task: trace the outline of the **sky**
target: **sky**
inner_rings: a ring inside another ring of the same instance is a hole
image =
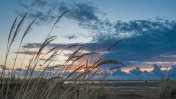
[[[70,10],[70,12],[66,13],[57,24],[51,33],[51,35],[57,36],[57,39],[48,45],[48,49],[58,46],[58,49],[63,49],[68,46],[76,44],[81,46],[85,46],[84,52],[95,51],[100,53],[104,55],[107,59],[111,59],[120,61],[128,66],[126,67],[109,72],[113,79],[118,79],[122,78],[127,79],[133,78],[138,79],[159,79],[161,75],[170,76],[174,79],[176,78],[174,75],[176,66],[176,19],[175,7],[176,1],[174,0],[103,0],[32,0],[28,1],[24,0],[0,0],[0,13],[1,11],[0,20],[0,45],[1,43],[0,49],[1,53],[0,62],[2,68],[4,60],[9,29],[17,15],[19,19],[27,12],[27,16],[24,24],[23,25],[25,29],[32,20],[37,18],[36,22],[25,39],[21,49],[19,53],[19,61],[25,55],[29,58],[35,54],[37,49],[40,47],[41,43],[47,36],[54,23],[61,13],[67,10]],[[14,56],[16,55],[19,41],[17,38],[13,47],[11,51],[12,55],[9,57],[9,61],[8,68],[11,68],[12,62],[10,61],[14,60]],[[118,45],[111,49],[111,52],[106,52],[109,47],[120,39],[123,39]],[[75,49],[70,49],[67,53],[61,56],[61,60],[64,60],[63,56],[64,57]],[[25,31],[22,28],[21,31]],[[19,38],[21,35],[19,33]],[[25,63],[27,64],[27,60]]]

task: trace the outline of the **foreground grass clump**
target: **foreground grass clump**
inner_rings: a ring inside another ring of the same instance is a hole
[[[174,81],[167,80],[169,81],[165,80],[167,81],[161,81],[160,87],[160,91],[159,95],[161,99],[176,99],[176,82]]]
[[[56,36],[50,36],[52,31],[61,18],[65,14],[70,11],[66,11],[61,14],[53,25],[51,29],[46,38],[40,46],[36,52],[30,59],[30,61],[27,60],[27,66],[23,64],[26,61],[25,54],[22,62],[20,67],[26,67],[22,72],[16,70],[16,64],[23,41],[29,32],[36,20],[33,20],[27,27],[22,35],[22,37],[18,37],[18,35],[27,16],[26,14],[18,21],[18,16],[14,21],[11,27],[9,34],[7,45],[6,55],[4,64],[1,70],[0,89],[0,98],[3,99],[98,99],[101,95],[98,90],[93,89],[92,84],[88,83],[80,84],[80,81],[91,80],[95,79],[98,80],[102,80],[107,77],[107,73],[105,71],[102,75],[101,69],[104,65],[111,64],[117,65],[116,67],[108,68],[106,69],[112,70],[126,65],[118,61],[114,60],[109,60],[105,59],[103,55],[96,52],[88,52],[82,53],[84,47],[79,45],[75,45],[69,46],[64,49],[58,50],[57,46],[50,49],[46,51],[47,47],[50,43],[56,39]],[[14,43],[17,38],[20,40],[19,45],[17,49],[15,58],[12,64],[11,69],[6,69],[10,66],[7,65],[9,60],[9,56],[11,55],[10,51]],[[57,62],[61,61],[56,57],[66,50],[71,49],[71,47],[75,49],[62,64]],[[100,55],[95,59],[91,59],[90,55]],[[108,51],[119,43],[121,40],[111,46],[107,51]],[[76,82],[65,84],[64,81],[74,81]],[[42,54],[45,50],[46,55],[42,56]],[[70,72],[70,68],[72,69]]]
[[[3,78],[3,82],[1,82],[0,83],[1,83],[5,82],[3,83],[8,83],[10,81],[12,83],[21,83],[25,80],[27,82],[35,82],[39,80],[41,82],[46,82],[48,80],[44,78],[36,78],[28,79],[14,78]],[[2,81],[2,80],[1,79],[1,81]]]

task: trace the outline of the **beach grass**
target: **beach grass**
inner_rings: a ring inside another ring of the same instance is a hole
[[[24,71],[26,72],[16,71],[16,65],[20,50],[22,49],[23,42],[29,33],[35,23],[36,19],[33,20],[25,29],[24,33],[20,34],[21,32],[20,30],[24,28],[23,25],[27,17],[27,13],[22,18],[16,17],[10,29],[8,39],[5,60],[4,64],[1,70],[0,83],[0,89],[1,87],[0,96],[1,99],[35,99],[98,99],[99,95],[97,90],[91,88],[91,83],[86,83],[83,85],[79,85],[79,80],[83,80],[96,79],[102,80],[106,79],[108,75],[99,73],[99,77],[97,78],[97,74],[104,65],[111,64],[120,65],[109,69],[112,70],[126,65],[118,61],[114,60],[109,60],[105,59],[103,55],[96,59],[92,60],[88,55],[99,54],[98,52],[89,52],[81,54],[77,54],[85,47],[78,45],[73,45],[68,47],[63,50],[56,50],[58,47],[54,47],[49,50],[46,55],[50,56],[46,59],[45,59],[40,68],[36,76],[36,69],[43,59],[42,52],[46,50],[46,47],[54,41],[58,37],[54,36],[51,36],[51,34],[56,25],[63,16],[70,11],[64,11],[58,18],[53,25],[45,40],[41,44],[41,45],[35,55],[33,55]],[[56,56],[58,55],[66,50],[77,47],[77,48],[73,53],[69,55],[68,59],[62,64],[56,64],[55,60],[59,61]],[[22,35],[19,45],[15,45],[18,46],[15,58],[11,67],[7,71],[8,65],[9,58],[12,53],[10,53],[11,49],[14,45],[16,40],[20,38],[19,35]],[[63,82],[67,80],[76,80],[75,84],[64,84]],[[112,44],[111,48],[107,48],[107,51],[111,50],[115,46],[122,40],[120,40]],[[77,62],[75,69],[70,72],[67,72],[73,65],[74,67]],[[55,76],[51,76],[45,72],[49,71],[55,74]],[[23,67],[23,63],[24,63],[26,59],[24,54],[24,57],[20,67]],[[18,77],[17,73],[23,75]],[[84,59],[87,62],[83,62]],[[51,67],[48,69],[49,65]],[[84,69],[84,71],[79,71]]]

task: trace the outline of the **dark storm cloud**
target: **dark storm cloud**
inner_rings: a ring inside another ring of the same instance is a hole
[[[176,55],[176,43],[175,45],[176,39],[176,22],[174,21],[169,21],[165,20],[157,22],[153,22],[150,20],[133,20],[135,21],[115,23],[118,24],[118,29],[116,25],[116,30],[117,32],[111,35],[107,34],[101,35],[97,35],[95,36],[93,41],[89,43],[83,43],[63,44],[48,44],[49,48],[55,47],[58,46],[58,49],[63,49],[73,45],[85,46],[85,49],[89,51],[107,51],[108,48],[113,44],[119,40],[118,36],[121,31],[126,32],[131,32],[140,33],[140,35],[136,35],[126,38],[113,48],[110,53],[106,53],[106,57],[110,58],[119,59],[125,62],[132,61],[156,61],[154,60],[161,61],[165,61],[161,59],[163,58],[164,59],[168,58],[165,56],[170,55]],[[40,46],[42,44],[38,43],[29,43],[22,46],[25,48],[35,48]],[[127,25],[126,29],[124,25],[125,24]],[[175,59],[174,57],[170,57],[170,58]],[[162,60],[157,60],[160,59]]]
[[[176,43],[176,30],[175,25],[176,27],[176,22],[174,21],[169,21],[165,20],[157,22],[155,22],[148,20],[133,20],[135,21],[126,22],[122,22],[116,23],[115,30],[116,28],[116,33],[112,34],[113,35],[106,34],[98,36],[97,36],[93,39],[98,42],[104,42],[104,44],[111,42],[111,43],[116,41],[118,39],[116,38],[122,31],[124,36],[125,35],[127,36],[132,34],[129,33],[134,33],[134,35],[124,39],[119,45],[119,46],[113,49],[112,52],[113,53],[106,54],[110,57],[118,57],[124,60],[141,60],[139,61],[145,60],[149,60],[153,57],[159,56],[157,57],[160,58],[160,55],[165,54],[163,55],[167,55],[171,53],[173,55],[175,52],[176,46],[175,41]],[[118,23],[118,27],[117,25]]]

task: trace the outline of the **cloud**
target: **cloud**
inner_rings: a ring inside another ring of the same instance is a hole
[[[65,17],[69,19],[71,19],[77,22],[80,27],[91,30],[92,34],[90,34],[94,36],[94,39],[98,39],[95,37],[104,37],[108,38],[111,35],[121,38],[125,38],[133,36],[137,36],[150,33],[156,32],[157,36],[159,33],[157,32],[168,30],[176,27],[175,22],[176,21],[171,22],[168,20],[159,19],[155,20],[149,20],[151,19],[145,20],[133,20],[126,22],[121,21],[119,20],[116,22],[110,22],[109,19],[102,19],[98,17],[101,16],[101,13],[97,7],[90,3],[84,2],[76,2],[56,1],[36,0],[32,1],[34,2],[20,2],[21,7],[23,7],[29,13],[29,17],[34,18],[38,17],[41,21],[46,22],[53,22],[53,19],[56,19],[56,15],[57,16],[64,11],[68,10],[72,10],[63,17]]]
[[[83,50],[88,51],[104,51],[110,47],[110,45],[108,44],[104,45],[103,46],[104,42],[98,42],[92,43],[94,42],[90,43],[74,43],[64,44],[56,43],[48,44],[47,47],[49,49],[56,47],[57,47],[57,50],[67,49],[69,46],[70,48],[68,50],[74,51],[75,50],[76,50],[81,46],[85,47],[83,49]],[[40,48],[41,44],[42,43],[27,43],[23,46],[21,46],[25,49],[31,49],[35,48],[36,49]],[[74,46],[76,47],[72,47],[70,46]],[[107,48],[104,47],[108,46],[107,47]]]
[[[161,66],[160,68],[158,65],[154,64],[153,66],[154,68],[151,72],[156,75],[161,76],[162,74]]]
[[[128,74],[120,69],[122,68],[118,68],[114,73],[113,71],[113,75],[117,75],[116,76],[120,75],[121,76],[126,75]]]
[[[9,70],[6,66],[2,65],[0,65],[0,68],[4,70]]]
[[[176,46],[175,44],[176,40],[176,21],[170,21],[164,20],[160,21],[144,20],[133,20],[135,21],[126,22],[122,22],[116,23],[119,27],[116,26],[116,32],[113,34],[106,34],[98,35],[94,36],[94,38],[92,42],[88,43],[79,43],[59,44],[55,43],[51,44],[48,45],[48,48],[58,47],[58,49],[64,49],[72,45],[75,45],[84,46],[84,50],[89,51],[104,52],[106,58],[108,58],[122,61],[129,65],[140,64],[149,64],[151,65],[156,63],[157,64],[166,64],[174,65],[175,63],[174,64],[175,57],[162,57],[164,56],[173,55],[171,56],[176,55],[176,50],[175,52]],[[107,54],[107,49],[113,44],[119,40],[119,35],[121,32],[128,33],[136,33],[141,35],[135,35],[127,37],[109,52]],[[23,46],[23,48],[29,48],[27,49],[34,48],[39,48],[41,44],[39,43],[28,43]],[[68,50],[75,50],[79,47],[74,47],[70,49]],[[136,63],[134,62],[130,62],[132,61],[136,61]]]
[[[48,3],[46,1],[42,0],[35,0],[32,4],[32,6],[46,6]]]
[[[49,22],[56,18],[55,16],[58,16],[58,14],[66,10],[72,10],[64,16],[77,22],[78,22],[79,26],[83,28],[91,30],[93,38],[92,42],[86,43],[59,44],[49,44],[48,49],[58,46],[57,50],[64,49],[72,45],[85,46],[84,50],[89,51],[93,51],[104,52],[106,58],[118,60],[123,62],[129,66],[142,65],[141,67],[146,64],[148,65],[157,64],[171,66],[175,64],[174,62],[176,58],[176,50],[175,52],[176,46],[175,44],[176,40],[176,21],[172,20],[166,20],[162,19],[158,20],[137,20],[123,21],[119,20],[115,22],[110,22],[107,18],[107,20],[100,19],[98,16],[100,13],[99,9],[89,3],[88,4],[84,3],[76,3],[60,2],[62,1],[56,2],[39,0],[32,3],[31,4],[23,3],[24,8],[29,11],[30,18],[39,17],[40,21]],[[22,47],[28,49],[35,49],[40,47],[41,43],[27,43]],[[113,48],[110,52],[106,53],[107,50],[110,46],[121,38],[125,38],[120,44]],[[153,69],[152,74],[159,74],[160,70],[158,66],[154,66],[154,71]],[[138,67],[134,70],[130,73],[141,73]],[[73,39],[76,37],[73,35],[65,37],[69,39]],[[72,48],[71,51],[76,50],[76,48]],[[145,74],[149,74],[146,71]],[[135,61],[137,62],[130,62]]]
[[[122,59],[122,60],[126,60],[145,61],[159,61],[158,59],[161,59],[161,55],[166,55],[171,54],[171,55],[175,54],[175,50],[176,46],[174,43],[176,42],[176,27],[175,29],[176,22],[174,21],[168,21],[166,20],[162,22],[155,22],[148,20],[133,20],[135,21],[126,22],[122,22],[118,23],[118,28],[116,25],[116,33],[112,34],[113,35],[106,34],[98,36],[96,36],[94,40],[98,42],[104,42],[104,46],[105,45],[107,45],[105,43],[116,42],[114,41],[118,39],[118,35],[122,33],[121,32],[126,35],[125,33],[129,34],[130,33],[134,33],[134,35],[132,36],[127,36],[118,46],[113,49],[112,48],[112,53],[107,54],[107,56],[112,57],[118,57]],[[163,61],[167,58],[164,58],[160,61]],[[170,60],[165,60],[168,61]]]
[[[72,39],[76,39],[78,37],[75,35],[68,35],[64,36],[64,37],[70,40]]]
[[[162,76],[165,80],[166,79],[169,77],[171,79],[175,80],[176,78],[176,66],[171,66],[173,67],[169,70],[161,70],[161,66],[159,66],[155,64],[153,66],[153,70],[148,72],[149,71],[142,71],[141,72],[140,67],[136,67],[136,68],[129,71],[129,73],[123,72],[120,68],[113,72],[113,75],[109,77],[109,79],[128,80],[160,80]]]
[[[142,72],[139,67],[135,67],[137,68],[129,71],[131,74],[137,75],[141,75]]]
[[[38,52],[36,51],[23,51],[21,52],[14,52],[15,54],[22,55],[26,55],[33,56],[37,55]],[[41,52],[40,55],[46,55],[48,53],[45,53]]]
[[[23,71],[23,69],[21,68],[17,68],[14,70],[19,71]]]
[[[81,4],[76,4],[72,7],[71,11],[72,12],[68,14],[68,17],[77,21],[80,22],[94,21],[98,21],[99,20],[96,14],[98,12],[96,7],[93,7],[92,5],[84,3],[79,3]]]
[[[168,76],[172,79],[176,79],[175,75],[176,77],[176,66],[172,66],[172,67],[168,72]]]
[[[65,1],[66,2],[60,1],[53,1],[39,0],[35,0],[32,2],[19,2],[19,3],[23,9],[24,8],[26,11],[21,11],[17,10],[18,13],[24,12],[28,11],[29,17],[34,18],[39,18],[40,21],[47,22],[52,22],[54,18],[55,20],[57,15],[67,10],[71,10],[65,17],[72,19],[80,23],[90,21],[98,21],[99,19],[97,15],[97,14],[99,11],[97,10],[99,9],[93,6],[89,3],[81,3],[69,2],[69,3]]]
[[[26,43],[23,47],[22,45],[23,48],[28,49],[36,49],[41,48],[39,47],[43,44],[39,43]]]

